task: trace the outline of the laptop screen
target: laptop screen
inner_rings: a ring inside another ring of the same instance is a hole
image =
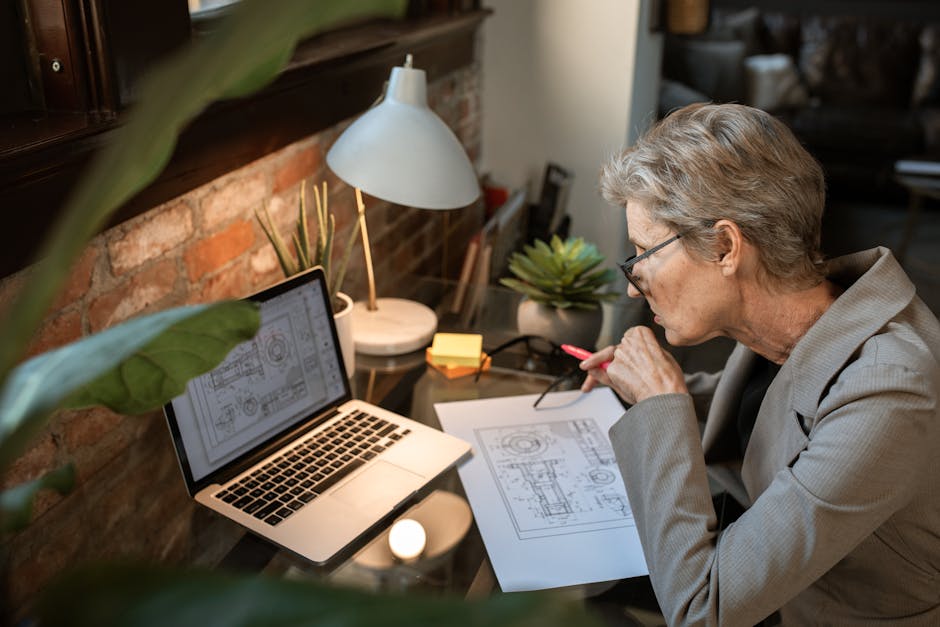
[[[281,436],[311,417],[348,399],[349,390],[326,293],[322,270],[317,268],[251,297],[260,303],[261,325],[256,337],[235,347],[216,369],[189,381],[185,393],[173,399],[165,409],[182,468],[189,486],[234,463]]]

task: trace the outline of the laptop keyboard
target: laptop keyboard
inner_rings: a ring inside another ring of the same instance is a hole
[[[329,426],[326,430],[313,433],[295,445],[217,493],[215,497],[271,525],[277,525],[364,464],[409,434],[410,430],[362,411],[357,410]]]

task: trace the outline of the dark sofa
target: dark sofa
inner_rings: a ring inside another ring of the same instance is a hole
[[[725,6],[713,1],[708,30],[700,35],[667,35],[665,40],[660,97],[660,115],[692,101],[741,102],[764,108],[784,120],[824,167],[831,194],[849,196],[897,196],[901,191],[892,178],[896,159],[940,152],[940,3],[923,3],[923,9],[896,16],[889,9],[866,14],[852,13],[859,5],[829,2],[827,12],[814,13],[809,2],[768,9],[761,6]]]

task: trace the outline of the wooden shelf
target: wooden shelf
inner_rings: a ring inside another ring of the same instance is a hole
[[[473,10],[457,14],[396,21],[377,21],[327,33],[300,44],[289,64],[272,84],[251,97],[212,104],[181,134],[171,162],[158,178],[116,212],[108,226],[113,226],[274,151],[364,111],[374,101],[391,68],[402,63],[406,53],[414,55],[415,65],[427,71],[429,81],[471,64],[474,59],[475,32],[489,10]],[[7,225],[0,238],[0,276],[5,276],[33,262],[33,255],[48,225],[55,219],[86,164],[120,124],[120,119],[95,123],[73,114],[31,122],[19,122],[17,145],[0,146],[0,202]]]

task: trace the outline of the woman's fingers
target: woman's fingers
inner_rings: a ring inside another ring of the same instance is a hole
[[[614,351],[613,360],[606,373],[614,388],[628,403],[634,403],[659,394],[678,392],[683,393],[687,391],[681,369],[673,357],[660,345],[652,331],[646,327],[633,327],[626,332]]]

